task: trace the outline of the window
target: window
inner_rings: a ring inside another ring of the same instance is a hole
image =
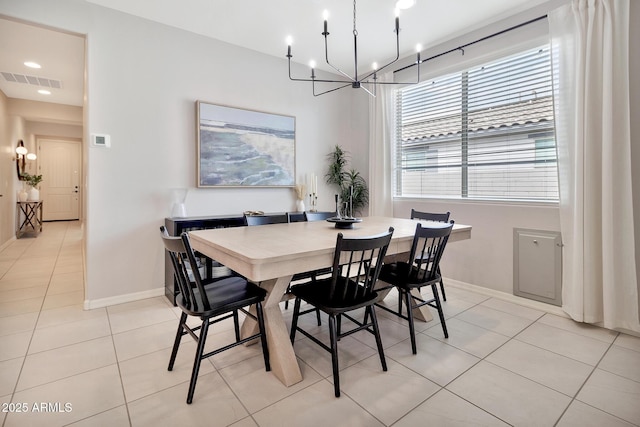
[[[397,91],[395,158],[395,195],[413,197],[442,197],[471,199],[558,201],[557,158],[554,127],[550,53],[547,45],[460,72],[444,76]]]

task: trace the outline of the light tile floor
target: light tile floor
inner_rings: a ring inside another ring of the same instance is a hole
[[[195,344],[185,340],[172,373],[166,369],[179,311],[161,297],[88,311],[82,310],[83,286],[82,229],[77,222],[46,223],[38,238],[24,238],[11,243],[0,254],[0,420],[3,426],[162,426],[166,425],[221,426],[385,426],[448,425],[623,426],[640,425],[640,338],[573,322],[568,319],[449,286],[445,306],[450,338],[445,340],[438,322],[418,323],[418,355],[411,355],[407,328],[400,319],[378,310],[389,370],[382,373],[372,337],[363,331],[340,341],[342,398],[334,398],[329,355],[307,339],[299,337],[294,345],[305,380],[288,388],[264,370],[259,346],[242,347],[217,355],[203,363],[193,405],[185,403]],[[233,337],[229,324],[212,329],[210,343]],[[315,327],[313,315],[301,321],[319,336],[327,337],[326,323]],[[290,320],[291,310],[285,311],[285,319]]]

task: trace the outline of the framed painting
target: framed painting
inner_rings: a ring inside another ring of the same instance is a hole
[[[218,105],[197,101],[197,173],[198,187],[295,187],[295,117]]]

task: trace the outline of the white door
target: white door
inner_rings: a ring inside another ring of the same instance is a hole
[[[40,186],[40,196],[43,201],[43,220],[47,221],[54,220],[74,220],[79,219],[81,166],[81,141],[55,140],[39,139],[38,144],[38,155],[39,173],[44,176]]]

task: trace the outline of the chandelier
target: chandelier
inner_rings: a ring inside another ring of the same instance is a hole
[[[394,60],[379,68],[375,62],[372,66],[373,71],[369,71],[361,75],[358,74],[358,33],[356,23],[356,0],[353,0],[353,7],[354,68],[352,77],[329,62],[328,45],[328,12],[324,10],[324,30],[321,34],[324,36],[325,58],[327,64],[339,74],[345,77],[342,79],[335,80],[317,78],[315,74],[315,62],[311,61],[309,65],[311,69],[311,74],[310,78],[294,78],[291,74],[291,60],[292,56],[291,49],[292,40],[290,36],[287,39],[287,52],[289,76],[290,80],[295,81],[312,82],[313,96],[318,96],[338,90],[349,86],[355,89],[362,89],[375,98],[377,85],[400,85],[415,84],[419,83],[420,69],[420,65],[421,61],[420,56],[421,45],[416,46],[417,55],[415,64],[417,64],[417,74],[416,81],[408,82],[378,82],[378,73],[399,60],[400,53],[399,42],[399,33],[400,29],[399,18],[399,11],[396,7],[395,28],[394,30],[396,38],[396,55]],[[334,83],[341,85],[318,93],[316,91],[316,83]]]

